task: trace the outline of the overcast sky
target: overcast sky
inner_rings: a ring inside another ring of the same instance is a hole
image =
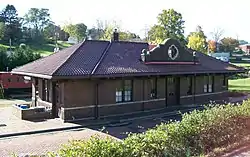
[[[250,30],[249,32],[250,25],[249,21],[250,13],[250,1],[246,0],[231,0],[233,1],[225,0],[208,0],[210,1],[202,0],[154,0],[152,1],[146,0],[72,0],[0,0],[0,7],[3,8],[8,4],[13,4],[16,8],[20,16],[24,15],[28,10],[28,9],[33,7],[40,8],[48,8],[50,11],[52,20],[59,25],[62,25],[66,22],[78,23],[81,22],[85,23],[88,27],[92,27],[96,22],[97,19],[106,20],[111,20],[113,19],[121,23],[122,27],[123,28],[139,34],[143,36],[145,32],[145,28],[153,25],[156,21],[156,16],[160,13],[162,9],[168,9],[172,8],[181,13],[185,21],[185,34],[187,34],[191,31],[194,31],[197,25],[201,25],[207,36],[211,38],[211,33],[215,28],[219,27],[225,30],[224,36],[238,37],[245,40],[250,41]]]

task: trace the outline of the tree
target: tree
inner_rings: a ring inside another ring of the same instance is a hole
[[[4,48],[0,48],[0,71],[5,71],[7,66],[8,66],[9,62],[8,60],[8,56],[6,52],[8,51]]]
[[[189,36],[188,41],[188,47],[201,52],[206,53],[206,39],[200,36],[199,35],[197,32]]]
[[[23,47],[16,48],[13,53],[12,52],[8,58],[9,62],[8,60],[8,67],[11,69],[18,67],[16,66],[21,66],[28,63],[38,59],[41,58],[41,55],[38,53],[33,52],[30,48],[26,46],[27,47],[21,48]]]
[[[41,8],[42,9],[36,8],[31,8],[28,12],[24,17],[24,24],[28,27],[35,30],[35,36],[34,36],[36,39],[44,37],[43,36],[43,34],[42,34],[45,27],[46,27],[50,24],[53,23],[50,19],[49,9]]]
[[[220,48],[219,46],[220,51],[228,52],[232,52],[236,49],[235,48],[239,46],[239,41],[236,39],[230,37],[226,37],[220,40]]]
[[[44,28],[44,37],[48,39],[50,38],[54,38],[55,36],[55,34],[57,31],[58,33],[60,29],[61,28],[57,26],[52,23],[49,24],[49,25]]]
[[[164,10],[158,16],[157,15],[158,23],[151,28],[149,32],[149,35],[150,41],[155,42],[163,41],[167,38],[170,38],[178,40],[182,43],[184,44],[186,42],[184,36],[184,25],[185,21],[183,21],[181,13],[176,12],[174,9],[170,9],[168,10]]]
[[[93,40],[97,40],[100,39],[104,31],[104,30],[98,28],[92,27],[94,28],[89,29],[87,32],[89,38]]]
[[[85,24],[81,23],[77,24],[76,24],[75,28],[76,27],[75,33],[76,39],[77,37],[78,42],[83,40],[87,35],[87,26]]]
[[[188,47],[204,53],[208,52],[207,51],[207,46],[206,37],[203,31],[201,26],[197,26],[196,29],[196,31],[195,32],[191,32],[188,36],[188,45],[187,45]]]
[[[208,46],[209,52],[216,52],[216,42],[213,40],[209,40],[208,42]]]
[[[63,29],[66,32],[72,37],[76,38],[78,42],[82,41],[87,35],[87,27],[86,25],[82,23],[80,23],[73,25],[74,24],[69,24],[64,26]]]
[[[9,39],[16,40],[20,38],[21,34],[21,30],[20,17],[19,19],[18,14],[16,8],[12,5],[7,5],[2,11],[0,15],[0,21],[4,23],[5,24],[5,28],[4,35],[5,41],[9,41]]]
[[[1,41],[4,37],[6,29],[6,27],[4,23],[5,22],[0,22],[0,39]]]
[[[108,40],[112,39],[114,30],[117,29],[119,32],[119,40],[124,41],[131,41],[131,40],[140,38],[139,35],[136,34],[129,31],[123,30],[122,30],[120,25],[115,21],[110,22],[106,21],[105,20],[105,24],[103,21],[98,21],[98,24],[97,24],[99,27],[95,29],[97,32],[97,36],[99,36],[99,39],[104,40]]]
[[[218,27],[217,28],[216,27],[212,33],[211,32],[213,40],[217,43],[218,43],[222,36],[224,32],[224,30]]]

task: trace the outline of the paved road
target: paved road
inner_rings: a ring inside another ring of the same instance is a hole
[[[122,139],[126,138],[128,134],[126,133],[139,133],[144,132],[149,129],[152,128],[156,127],[155,126],[168,121],[171,119],[180,120],[181,118],[180,114],[175,116],[168,116],[160,118],[153,118],[155,119],[150,118],[146,119],[134,120],[133,122],[123,123],[115,125],[108,125],[101,127],[93,127],[90,129],[98,130],[109,134],[110,135],[120,139]]]
[[[0,139],[0,157],[10,156],[12,152],[16,152],[19,155],[42,155],[49,151],[55,151],[59,149],[61,144],[64,144],[68,142],[68,140],[77,139],[87,139],[93,135],[99,134],[103,137],[108,135],[98,131],[108,132],[108,134],[117,138],[123,139],[127,136],[126,132],[142,132],[148,129],[148,128],[152,128],[156,125],[166,121],[170,119],[180,119],[180,116],[170,117],[165,117],[161,118],[151,119],[136,120],[131,123],[125,123],[118,125],[109,125],[102,127],[95,127],[95,128],[80,130],[82,129],[64,131],[49,133],[31,135],[14,137],[10,138],[4,138]]]
[[[0,156],[3,157],[12,156],[10,155],[14,152],[18,155],[23,156],[28,154],[31,155],[42,155],[49,151],[55,151],[59,149],[62,144],[66,144],[69,140],[78,139],[87,139],[91,137],[93,135],[99,134],[101,137],[108,136],[108,135],[99,132],[94,130],[88,129],[81,130],[69,131],[68,131],[49,133],[36,135],[32,135],[15,137],[10,138],[0,139]]]

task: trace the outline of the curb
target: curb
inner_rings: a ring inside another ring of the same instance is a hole
[[[179,110],[165,113],[157,114],[146,116],[137,117],[128,119],[122,119],[117,122],[117,120],[112,120],[104,122],[96,123],[87,124],[78,126],[69,127],[55,128],[51,129],[47,129],[31,131],[18,132],[14,133],[0,134],[0,141],[1,139],[1,138],[14,137],[18,136],[29,135],[45,133],[53,132],[64,131],[68,130],[79,129],[88,127],[93,126],[106,125],[114,123],[121,123],[130,122],[134,120],[146,119],[153,118],[160,118],[164,117],[180,115],[179,111],[180,112],[187,112],[191,111],[195,109],[201,109],[200,105],[199,107],[193,108],[192,107],[187,109]]]

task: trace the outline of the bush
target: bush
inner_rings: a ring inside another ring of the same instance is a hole
[[[205,110],[200,111],[196,110],[182,115],[182,121],[171,121],[167,123],[163,123],[141,134],[130,134],[126,139],[121,142],[110,138],[102,139],[98,137],[93,137],[87,141],[73,141],[58,151],[60,157],[72,156],[73,157],[79,156],[92,157],[96,156],[101,157],[110,157],[114,156],[119,157],[154,157],[177,156],[175,157],[184,156],[196,156],[207,153],[216,148],[222,146],[226,146],[229,144],[237,141],[250,133],[249,131],[250,127],[248,123],[250,120],[250,101],[244,101],[242,105],[237,104],[217,105],[208,105]],[[53,152],[50,156],[56,156]]]

